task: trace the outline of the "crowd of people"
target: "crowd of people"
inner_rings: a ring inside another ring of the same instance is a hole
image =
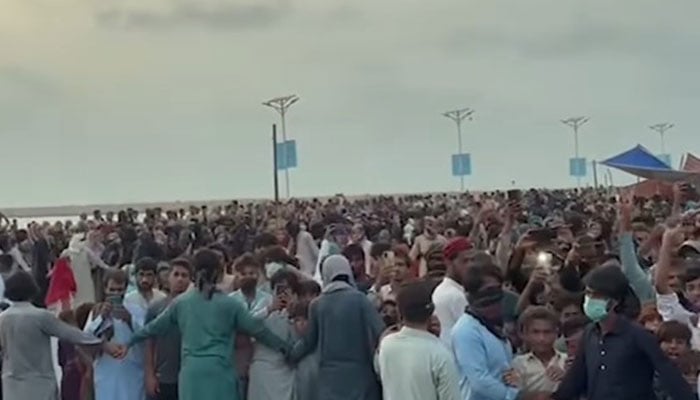
[[[34,222],[25,227],[0,216],[0,350],[2,354],[2,398],[62,400],[382,400],[697,400],[700,371],[700,210],[697,191],[689,185],[678,185],[672,198],[640,198],[604,189],[540,190],[366,198],[351,201],[340,195],[326,200],[296,200],[170,210],[99,212],[55,224]]]

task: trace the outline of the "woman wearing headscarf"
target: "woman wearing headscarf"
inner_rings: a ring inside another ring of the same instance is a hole
[[[272,333],[261,320],[254,319],[241,301],[226,295],[217,290],[217,283],[224,270],[220,256],[212,250],[202,249],[194,256],[196,290],[191,290],[181,295],[165,312],[134,335],[129,343],[130,347],[150,337],[163,335],[175,329],[180,330],[182,343],[182,365],[179,378],[179,400],[200,400],[239,399],[234,359],[233,338],[238,331],[250,336],[269,348],[287,354],[289,344]]]
[[[318,389],[318,398],[326,400],[377,400],[381,398],[381,391],[373,367],[373,356],[384,325],[377,311],[363,293],[355,288],[351,267],[347,259],[340,255],[331,255],[324,260],[321,270],[324,286],[321,296],[310,305],[307,334],[295,345],[291,355],[292,361],[298,361],[318,348],[319,362]]]

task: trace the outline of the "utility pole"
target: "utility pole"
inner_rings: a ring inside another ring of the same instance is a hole
[[[442,114],[444,116],[453,120],[456,124],[457,128],[458,148],[458,153],[460,156],[463,152],[463,146],[461,126],[463,120],[467,119],[471,120],[471,118],[475,111],[469,108],[465,108],[463,109],[455,110],[446,112]],[[465,192],[464,176],[460,174],[460,188],[461,192]]]
[[[661,145],[661,154],[665,155],[666,154],[665,143],[665,135],[666,131],[674,127],[674,124],[670,123],[659,123],[648,127],[652,130],[655,131],[660,135]]]
[[[573,129],[574,135],[574,150],[575,158],[579,160],[579,142],[578,131],[580,127],[589,121],[589,118],[581,116],[582,117],[573,117],[560,121]],[[577,175],[577,186],[580,190],[581,182],[581,177]]]
[[[276,124],[273,124],[272,129],[272,140],[273,162],[273,185],[275,205],[279,205],[279,183],[278,170],[277,172],[278,167],[277,148],[277,128]]]
[[[265,106],[273,108],[280,114],[281,122],[282,138],[283,142],[287,142],[286,127],[286,114],[289,108],[299,100],[299,98],[296,94],[287,96],[275,98],[262,103]],[[286,197],[290,198],[290,185],[289,168],[285,168],[285,181]],[[287,160],[286,150],[287,152],[286,144],[282,148],[282,152],[281,157],[283,160]]]

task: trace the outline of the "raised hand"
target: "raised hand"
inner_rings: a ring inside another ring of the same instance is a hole
[[[662,237],[662,244],[668,248],[675,249],[681,246],[686,239],[688,231],[688,227],[681,225],[671,228],[665,230]]]

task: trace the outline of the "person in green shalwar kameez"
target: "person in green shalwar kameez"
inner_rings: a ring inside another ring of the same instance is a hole
[[[180,295],[165,312],[134,335],[129,345],[133,345],[150,337],[162,335],[173,329],[179,329],[182,337],[181,357],[182,361],[179,379],[179,400],[202,400],[239,399],[233,353],[233,338],[237,332],[249,335],[269,348],[285,353],[289,351],[289,344],[275,335],[265,327],[262,321],[254,319],[241,302],[216,291],[216,282],[223,270],[218,254],[209,250],[201,250],[195,256],[196,289]]]

